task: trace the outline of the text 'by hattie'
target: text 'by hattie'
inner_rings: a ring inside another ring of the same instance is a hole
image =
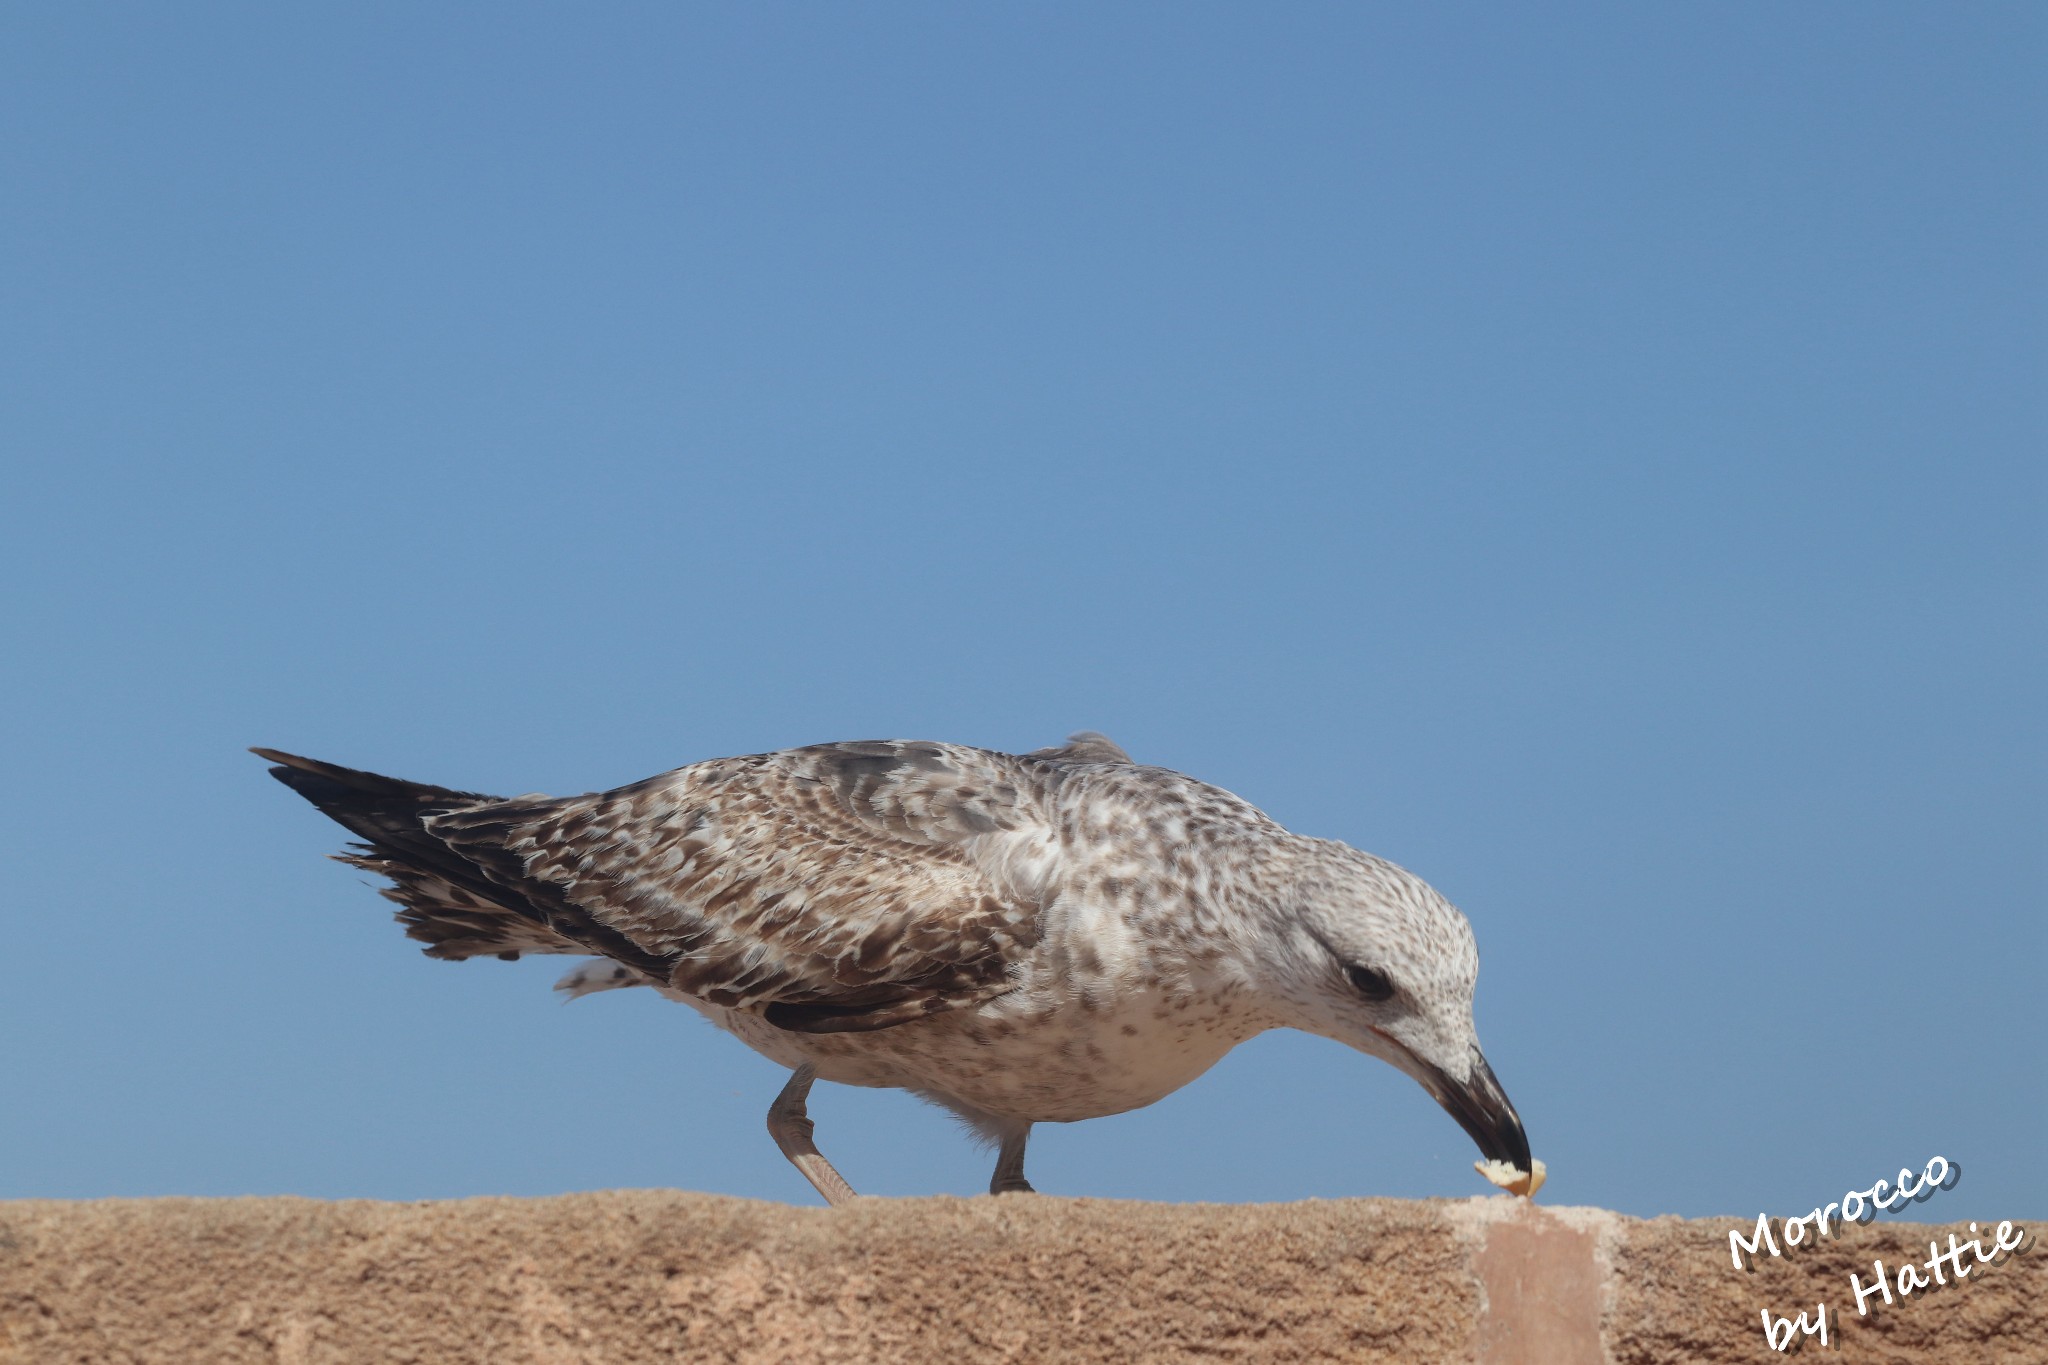
[[[1761,1251],[1777,1258],[1808,1240],[1830,1237],[1843,1223],[1867,1223],[1877,1211],[1892,1211],[1904,1203],[1921,1201],[1956,1184],[1960,1168],[1937,1154],[1915,1175],[1911,1168],[1901,1168],[1896,1183],[1880,1179],[1867,1189],[1847,1191],[1840,1200],[1820,1205],[1805,1215],[1780,1219],[1775,1234],[1770,1217],[1761,1213],[1748,1237],[1739,1228],[1729,1234],[1730,1259],[1737,1270],[1749,1271]],[[1976,1267],[1995,1264],[2001,1257],[2024,1248],[2028,1234],[2009,1221],[2001,1221],[1987,1239],[1976,1222],[1969,1223],[1969,1239],[1948,1233],[1946,1251],[1938,1241],[1930,1241],[1928,1259],[1888,1268],[1882,1259],[1874,1261],[1867,1281],[1857,1272],[1848,1276],[1858,1316],[1867,1316],[1876,1302],[1893,1305],[1936,1286],[1963,1282]],[[1769,1308],[1759,1310],[1765,1339],[1772,1350],[1782,1352],[1808,1337],[1828,1346],[1830,1308],[1824,1299],[1809,1313],[1803,1309],[1792,1317],[1775,1316]]]

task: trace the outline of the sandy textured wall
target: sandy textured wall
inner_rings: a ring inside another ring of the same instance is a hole
[[[1846,1273],[1880,1257],[1893,1264],[1964,1224],[1862,1226],[1743,1275],[1728,1264],[1728,1220],[1633,1220],[1591,1209],[1534,1209],[1505,1197],[1429,1203],[1365,1200],[1266,1206],[1177,1206],[1025,1197],[868,1201],[835,1212],[663,1191],[414,1204],[266,1199],[0,1203],[0,1365],[455,1363],[586,1365],[689,1361],[1372,1361],[1498,1365],[1644,1364],[1771,1360],[1757,1312],[1830,1304],[1832,1354],[1795,1353],[1808,1360],[2038,1365],[2048,1359],[2048,1260],[2034,1244],[1959,1282],[1857,1319]]]

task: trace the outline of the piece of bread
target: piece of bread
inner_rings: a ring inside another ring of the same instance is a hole
[[[1475,1162],[1475,1169],[1490,1182],[1511,1193],[1525,1197],[1532,1197],[1542,1186],[1546,1178],[1546,1166],[1541,1160],[1532,1160],[1532,1170],[1525,1173],[1503,1160]]]

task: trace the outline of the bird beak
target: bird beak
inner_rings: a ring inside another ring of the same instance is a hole
[[[1461,1085],[1441,1069],[1423,1064],[1429,1078],[1423,1082],[1440,1104],[1458,1121],[1487,1159],[1506,1162],[1521,1172],[1532,1170],[1530,1144],[1520,1119],[1485,1059],[1475,1048],[1470,1078]]]

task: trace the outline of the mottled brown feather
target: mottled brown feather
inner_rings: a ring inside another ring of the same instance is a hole
[[[667,969],[665,984],[716,1005],[761,1011],[779,1027],[809,1032],[843,1032],[886,1027],[990,999],[1010,988],[1008,963],[1036,942],[1046,887],[1029,884],[1002,855],[1006,842],[1052,837],[1045,798],[1072,762],[1117,762],[1096,746],[1070,757],[1018,756],[930,742],[871,740],[705,762],[609,792],[559,799],[528,797],[437,812],[426,819],[426,831],[506,885],[539,883]]]

